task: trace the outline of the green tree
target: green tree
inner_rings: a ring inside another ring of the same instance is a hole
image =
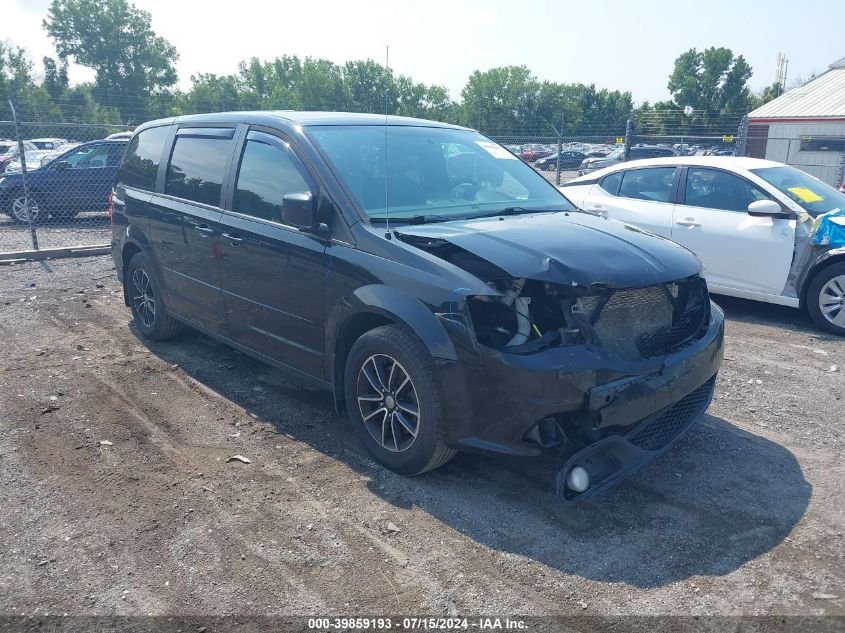
[[[53,0],[42,24],[55,43],[56,49],[62,60],[72,59],[75,63],[92,68],[96,71],[95,96],[101,105],[118,108],[125,123],[136,123],[146,118],[150,95],[163,91],[174,85],[177,79],[174,63],[178,58],[176,50],[168,41],[154,33],[150,25],[150,14],[137,8],[126,0]]]
[[[42,84],[43,88],[47,91],[54,103],[58,102],[64,92],[68,89],[69,85],[68,69],[67,62],[62,60],[58,63],[53,59],[49,57],[44,57],[42,62],[44,69],[44,78]]]
[[[773,84],[764,88],[759,94],[754,97],[754,101],[752,107],[756,109],[781,95],[783,92],[783,88],[779,82],[774,82]]]
[[[0,119],[11,119],[11,109],[9,105],[9,99],[14,102],[18,119],[31,121],[40,120],[48,120],[57,116],[55,108],[48,92],[34,82],[32,74],[33,66],[24,49],[20,47],[0,41]]]
[[[676,59],[673,71],[669,78],[668,88],[672,96],[674,106],[681,110],[689,106],[696,112],[689,122],[690,125],[712,125],[727,114],[745,113],[750,110],[754,103],[753,96],[747,84],[753,71],[742,55],[735,56],[730,49],[712,47],[700,52],[694,48],[683,53]]]
[[[461,93],[463,101],[460,114],[461,122],[488,134],[519,134],[524,132],[528,121],[536,125],[536,107],[540,84],[526,66],[508,66],[473,72]]]

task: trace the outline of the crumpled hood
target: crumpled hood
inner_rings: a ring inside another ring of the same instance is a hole
[[[399,234],[447,241],[494,264],[516,278],[525,278],[586,287],[597,284],[613,288],[637,287],[672,281],[700,273],[701,264],[694,254],[678,244],[623,223],[580,212],[558,212],[446,222],[428,225],[403,226],[394,230]]]

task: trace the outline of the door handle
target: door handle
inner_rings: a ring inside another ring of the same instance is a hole
[[[231,245],[237,247],[243,242],[243,238],[226,233],[223,233],[221,236],[230,242]]]
[[[688,218],[683,220],[677,220],[675,223],[678,225],[692,227],[698,227],[702,225],[696,222],[693,218]]]
[[[206,225],[197,225],[193,228],[205,237],[214,233],[214,229]]]

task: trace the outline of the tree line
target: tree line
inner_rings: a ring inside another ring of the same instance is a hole
[[[138,9],[127,0],[52,0],[42,26],[55,45],[57,58],[43,58],[43,76],[37,77],[32,62],[22,47],[0,41],[0,119],[10,119],[9,98],[15,102],[19,120],[40,121],[137,124],[150,119],[181,114],[244,109],[328,110],[383,113],[431,119],[471,126],[490,135],[622,134],[628,119],[633,118],[639,131],[650,134],[722,134],[735,128],[741,115],[778,94],[776,85],[755,96],[746,85],[753,71],[744,58],[725,48],[690,49],[676,59],[668,84],[671,100],[635,106],[630,92],[602,89],[580,83],[541,82],[526,66],[510,66],[472,72],[457,101],[452,99],[444,86],[422,84],[368,59],[337,64],[329,60],[285,55],[266,62],[255,58],[240,62],[237,73],[226,75],[203,73],[191,77],[191,87],[183,92],[177,88],[176,47],[152,31],[149,12]],[[69,62],[94,69],[94,81],[71,86],[68,76]]]

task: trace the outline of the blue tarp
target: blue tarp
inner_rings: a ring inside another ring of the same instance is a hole
[[[838,209],[820,216],[816,220],[812,240],[814,244],[835,248],[845,247],[845,209]]]

